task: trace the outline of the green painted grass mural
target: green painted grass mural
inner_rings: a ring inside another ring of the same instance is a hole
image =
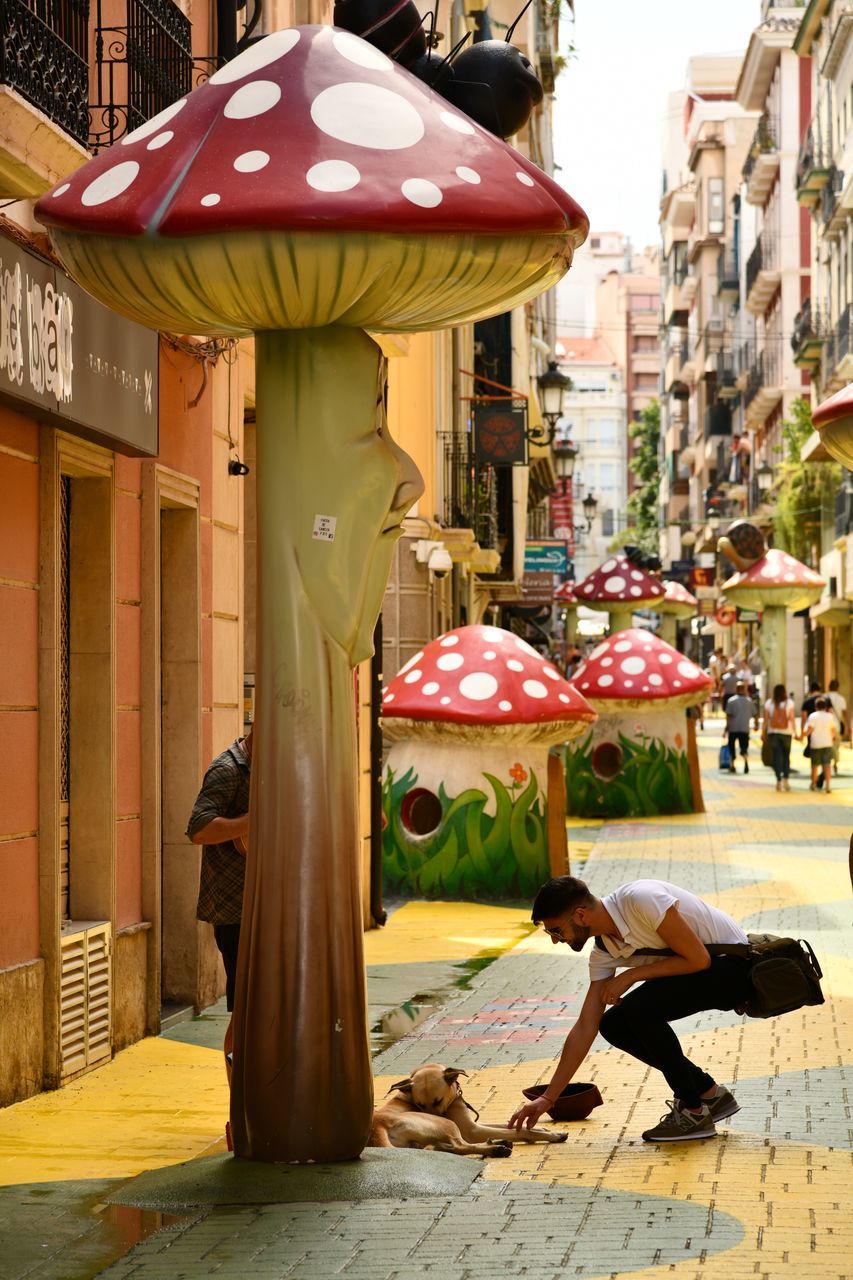
[[[593,733],[566,752],[567,813],[575,816],[614,818],[648,816],[692,812],[694,807],[690,772],[686,752],[669,746],[658,739],[642,736],[638,743],[619,732],[618,742],[606,741],[593,745]]]
[[[493,816],[486,813],[487,794],[471,787],[451,800],[440,783],[438,796],[442,816],[434,832],[420,836],[413,835],[403,823],[404,799],[417,785],[417,776],[412,768],[399,778],[388,768],[383,784],[383,872],[386,892],[432,897],[499,899],[529,897],[550,875],[544,807],[535,773],[529,775],[518,763],[509,771],[512,781],[509,787],[492,774],[482,774],[494,794],[496,811]]]

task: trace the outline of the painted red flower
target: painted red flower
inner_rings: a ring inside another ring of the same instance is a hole
[[[509,770],[509,774],[514,780],[519,785],[526,781],[528,777],[527,773],[519,762],[516,762]]]

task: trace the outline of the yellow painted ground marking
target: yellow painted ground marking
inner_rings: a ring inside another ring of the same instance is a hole
[[[512,947],[533,929],[529,909],[458,902],[429,902],[417,901],[408,903],[392,913],[384,929],[369,931],[365,936],[365,956],[367,964],[390,964],[444,960],[463,960],[485,953],[499,954]]]
[[[152,1036],[119,1053],[112,1062],[63,1087],[0,1110],[0,1185],[94,1178],[129,1177],[142,1171],[182,1161],[210,1151],[228,1116],[228,1092],[222,1056],[205,1048]]]

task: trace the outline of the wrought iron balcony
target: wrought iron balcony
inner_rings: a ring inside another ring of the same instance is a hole
[[[839,202],[844,183],[844,176],[834,163],[829,168],[826,182],[820,194],[819,215],[825,234],[839,229],[846,222],[846,213],[842,211],[838,218]]]
[[[722,300],[735,301],[739,296],[739,267],[738,260],[736,255],[721,248],[718,260],[718,295]]]
[[[89,135],[88,97],[89,81],[88,48],[89,22],[89,0],[0,0],[0,83],[16,91],[33,106],[42,111],[76,141],[85,146]]]
[[[831,164],[829,140],[824,137],[819,127],[819,117],[815,117],[808,128],[799,152],[796,173],[797,198],[799,203],[810,208],[815,208],[820,198],[820,194],[828,178]]]
[[[811,299],[807,297],[802,308],[795,318],[791,344],[794,355],[794,361],[797,366],[813,372],[820,365],[821,351],[828,335],[828,324],[825,314],[811,305]]]
[[[760,119],[742,172],[742,176],[747,188],[746,197],[750,204],[764,205],[779,167],[778,123],[765,113]]]
[[[438,433],[443,462],[443,490],[444,494],[443,521],[447,528],[471,528],[481,548],[493,550],[498,548],[499,517],[498,504],[498,478],[495,468],[488,464],[478,464],[475,458],[471,436],[450,432]]]
[[[746,308],[754,314],[763,314],[780,283],[781,275],[778,263],[778,238],[765,231],[759,237],[747,261],[745,274],[746,292]]]

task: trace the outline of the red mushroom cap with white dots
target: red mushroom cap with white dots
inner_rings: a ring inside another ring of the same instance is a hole
[[[664,588],[661,582],[634,564],[622,554],[610,557],[575,587],[575,595],[579,602],[593,608],[606,610],[610,606],[640,608],[653,606],[664,596]]]
[[[853,468],[853,383],[849,383],[833,395],[825,400],[813,411],[812,422],[828,452],[849,469]]]
[[[563,605],[571,604],[576,605],[580,603],[575,594],[575,584],[571,582],[563,582],[554,590],[554,600]]]
[[[632,628],[618,633],[599,644],[573,674],[572,683],[598,710],[638,707],[665,703],[671,706],[687,706],[703,701],[712,685],[711,679],[695,664],[653,633],[639,628]]]
[[[439,637],[410,659],[386,688],[382,700],[383,729],[387,736],[397,739],[416,735],[496,738],[521,742],[559,742],[571,739],[597,718],[585,698],[562,677],[554,665],[519,637],[503,629],[479,624],[456,628]]]
[[[349,32],[326,26],[307,26],[273,32],[216,71],[209,80],[84,165],[40,200],[36,211],[71,273],[102,301],[149,323],[192,333],[224,333],[343,324],[413,331],[493,314],[538,294],[561,277],[588,231],[588,218],[570,196],[537,166],[473,121],[372,45]],[[354,237],[345,272],[329,252],[336,237]],[[317,300],[314,276],[321,269],[336,285]],[[183,270],[184,286],[170,278]]]
[[[769,606],[781,606],[795,611],[817,602],[826,583],[820,575],[788,553],[773,547],[760,559],[748,568],[733,575],[723,585],[722,590],[730,602],[744,608],[759,610]]]
[[[684,618],[692,616],[698,608],[698,599],[679,582],[675,580],[664,580],[664,597],[656,603],[655,608],[656,612]]]

